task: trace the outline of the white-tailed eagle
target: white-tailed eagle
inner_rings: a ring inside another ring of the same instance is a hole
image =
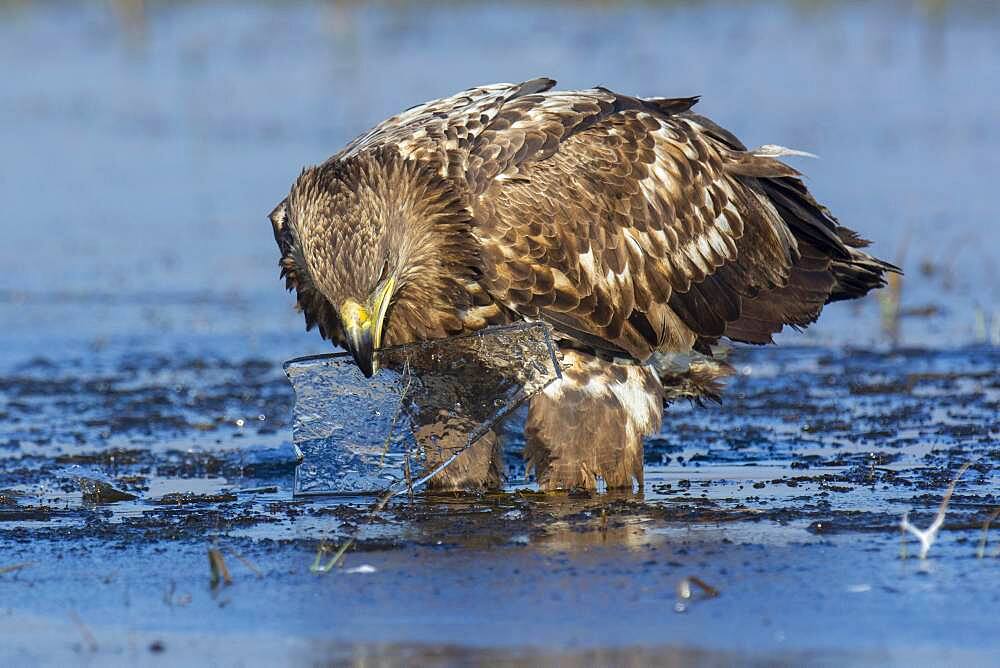
[[[350,351],[366,376],[376,371],[378,347],[443,337],[519,320],[543,320],[554,328],[566,369],[564,377],[533,398],[528,409],[526,458],[544,489],[626,487],[642,481],[642,438],[659,430],[667,383],[688,383],[692,394],[713,394],[720,367],[711,366],[712,345],[722,339],[765,345],[786,325],[801,328],[815,321],[826,303],[859,297],[884,284],[884,273],[898,269],[861,251],[868,244],[812,198],[795,169],[776,159],[788,151],[771,145],[750,151],[729,132],[691,110],[698,98],[635,98],[604,89],[557,91],[549,78],[485,86],[416,106],[379,124],[324,163],[304,170],[271,216],[282,272],[310,328]],[[440,483],[446,486],[491,486],[500,482],[496,438],[471,449]],[[665,354],[694,352],[702,356],[688,373],[670,376],[657,361]]]

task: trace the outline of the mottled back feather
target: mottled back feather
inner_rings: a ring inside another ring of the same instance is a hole
[[[484,86],[420,105],[381,123],[328,161],[341,167],[388,154],[436,176],[441,199],[456,203],[455,225],[465,225],[478,250],[462,256],[467,268],[446,263],[427,271],[455,272],[467,277],[460,281],[441,275],[438,279],[462,286],[449,317],[438,307],[432,317],[448,320],[447,326],[426,322],[396,331],[393,341],[436,336],[518,317],[550,321],[567,343],[601,353],[645,360],[655,351],[702,349],[722,337],[763,344],[785,325],[803,327],[814,321],[826,302],[860,295],[883,284],[883,272],[897,269],[862,252],[863,242],[814,200],[794,169],[776,158],[774,152],[748,150],[736,137],[707,118],[689,111],[698,98],[634,98],[602,88],[580,91],[553,91],[554,80],[538,79],[522,83]],[[294,236],[276,223],[275,234],[283,253],[282,269],[296,289],[308,322],[334,332],[337,323],[302,267]],[[394,313],[420,314],[422,303],[407,303],[406,293],[396,298]],[[401,181],[392,187],[410,189],[414,183]],[[424,177],[423,195],[434,198]],[[336,210],[329,224],[337,225]]]

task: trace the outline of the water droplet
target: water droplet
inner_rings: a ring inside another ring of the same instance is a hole
[[[235,422],[236,426],[240,428],[244,427],[245,422],[243,418],[238,418]]]
[[[266,419],[266,415],[262,414],[258,414],[257,419],[260,421],[265,421]]]

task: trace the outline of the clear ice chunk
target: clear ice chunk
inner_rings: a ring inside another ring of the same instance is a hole
[[[372,378],[364,378],[349,354],[341,353],[296,358],[283,365],[296,395],[293,417],[293,441],[303,457],[295,473],[294,494],[395,495],[419,486],[441,471],[468,448],[490,447],[486,442],[475,442],[537,391],[561,375],[549,327],[541,322],[487,328],[472,334],[379,350],[380,371]]]

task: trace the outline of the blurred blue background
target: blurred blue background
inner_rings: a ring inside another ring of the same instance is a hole
[[[305,165],[321,161],[366,128],[403,108],[477,84],[552,75],[563,88],[605,86],[639,96],[704,96],[698,108],[751,144],[777,143],[818,153],[821,160],[797,161],[815,194],[843,221],[873,240],[875,253],[904,266],[908,276],[883,298],[829,308],[818,326],[783,341],[866,344],[885,341],[884,326],[904,344],[951,346],[996,337],[1000,322],[996,180],[1000,168],[1000,6],[993,2],[769,2],[485,3],[469,2],[315,3],[122,2],[1,2],[0,7],[0,120],[2,224],[0,251],[0,342],[8,358],[114,346],[140,350],[191,346],[278,357],[326,350],[318,335],[306,332],[278,278],[277,256],[266,215]]]

